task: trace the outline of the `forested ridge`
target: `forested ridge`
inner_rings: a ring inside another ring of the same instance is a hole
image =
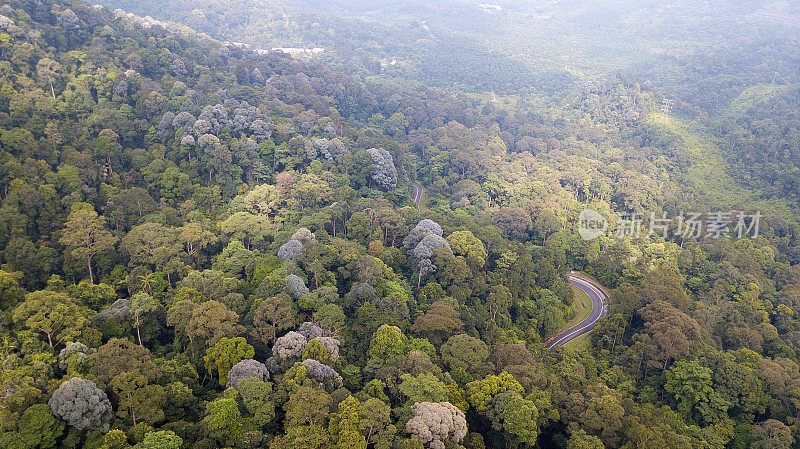
[[[676,213],[692,206],[708,213],[720,208],[690,175],[700,162],[686,146],[688,130],[653,120],[664,96],[651,84],[617,77],[594,83],[535,109],[388,79],[361,78],[275,52],[260,52],[193,33],[170,32],[157,22],[76,1],[12,0],[0,5],[0,269],[1,345],[0,448],[53,448],[462,448],[797,448],[800,419],[800,262],[796,217],[765,210],[758,238],[683,239],[676,235],[583,241],[575,231],[576,216],[586,205],[601,212]],[[789,95],[749,105],[752,119],[734,112],[712,129],[733,165],[732,177],[755,193],[797,209],[797,169],[773,179],[772,158],[752,155],[770,134],[781,139],[772,152],[788,163],[797,161],[796,118],[781,105]],[[609,314],[582,344],[546,352],[543,344],[573,318],[576,298],[565,277],[571,269],[588,273],[610,290]],[[414,181],[426,187],[420,208],[411,199]],[[748,211],[747,198],[733,198],[733,207]]]

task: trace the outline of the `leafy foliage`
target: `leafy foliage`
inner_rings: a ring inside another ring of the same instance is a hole
[[[406,20],[390,36],[403,35],[402,45],[369,47],[398,61],[384,66],[361,50],[294,57],[237,43],[220,43],[179,23],[161,22],[70,0],[10,1],[0,7],[0,339],[0,446],[16,448],[338,447],[391,448],[450,447],[685,448],[794,447],[800,406],[800,294],[797,200],[796,87],[775,82],[748,89],[733,79],[703,100],[688,86],[669,119],[659,113],[665,89],[636,77],[602,76],[571,91],[572,74],[536,75],[487,51],[482,62],[460,60],[468,29],[443,44],[445,25]],[[761,235],[751,239],[693,239],[672,231],[634,238],[583,240],[573,231],[581,209],[588,206],[610,217],[619,212],[658,216],[690,211],[692,205],[740,210],[764,206]],[[579,345],[545,350],[545,342],[572,320],[576,300],[566,276],[572,270],[591,275],[610,291],[608,313]],[[202,29],[225,23],[227,38],[258,21],[236,22],[255,2],[144,2],[155,17],[185,6],[189,23]],[[422,80],[434,75],[497,88],[497,95],[462,95],[454,85],[445,92],[394,77],[407,70]],[[793,48],[794,40],[760,42],[757,68],[780,62],[775,47]],[[516,21],[514,11],[489,15],[459,11],[458,22]],[[332,13],[295,33],[326,33],[342,26]],[[693,109],[736,99],[718,120]],[[370,27],[348,27],[349,39],[371,39],[380,34]],[[289,15],[265,23],[278,30],[308,17]],[[756,1],[745,22],[774,17]],[[445,73],[449,64],[414,65],[443,59],[459,65],[459,74]],[[493,64],[505,64],[503,77],[484,79]],[[720,83],[720,76],[704,75],[685,84]],[[330,67],[354,61],[351,76]],[[675,68],[690,74],[706,60]],[[794,17],[785,2],[769,6]],[[713,70],[736,70],[726,59]],[[704,53],[712,63],[725,52]]]

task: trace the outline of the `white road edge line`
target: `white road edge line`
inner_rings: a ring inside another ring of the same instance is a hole
[[[594,320],[581,326],[581,322],[573,329],[564,334],[555,341],[551,343],[550,348],[551,349],[561,343],[566,339],[569,340],[569,338],[586,331],[586,328],[593,325],[602,317],[605,310],[605,304],[604,300],[608,297],[603,291],[596,287],[592,283],[573,275],[569,275],[569,280],[574,281],[579,285],[587,288],[596,294],[601,304],[600,307],[600,312]],[[578,288],[584,291],[592,299],[593,305],[593,311],[594,309],[594,300],[595,298],[586,291],[579,287]]]

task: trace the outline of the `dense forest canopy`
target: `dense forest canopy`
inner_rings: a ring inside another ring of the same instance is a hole
[[[119,2],[139,16],[76,0],[0,0],[0,359],[0,448],[58,448],[467,448],[800,448],[800,259],[799,228],[800,152],[796,36],[797,8],[789,4],[679,2],[690,12],[656,12],[661,2],[622,8],[629,2],[607,2],[603,13],[586,2],[484,6],[464,15],[462,2],[389,4],[334,2],[312,14],[302,1],[276,7],[268,2]],[[740,237],[690,236],[671,226],[659,233],[583,240],[575,230],[584,207],[600,212],[619,230],[621,215],[645,217],[644,228],[666,214],[762,213],[759,232]],[[639,33],[670,25],[659,40],[649,34],[640,41],[661,46],[688,34],[693,40],[686,54],[623,54],[621,41],[608,51],[627,62],[618,72],[588,56],[586,22],[612,23],[637,17],[618,33]],[[577,270],[609,290],[608,312],[587,337],[551,351],[544,344],[580,316],[586,300],[567,280]],[[567,68],[551,64],[552,40],[569,22],[576,28]],[[522,43],[512,43],[526,32],[512,26],[501,40],[486,31],[551,16],[556,24]],[[319,59],[268,50],[274,46],[305,48],[330,47]],[[507,49],[547,40],[538,59],[519,58]],[[714,37],[692,33],[732,18],[739,24]],[[466,51],[478,35],[497,44]],[[676,58],[670,70],[657,70],[659,58]],[[459,29],[450,39],[419,37]],[[506,67],[513,84],[491,75]],[[380,65],[396,52],[401,67]],[[750,59],[747,44],[764,49]],[[255,12],[267,14],[257,29]]]

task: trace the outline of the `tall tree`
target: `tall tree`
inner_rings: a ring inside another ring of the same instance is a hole
[[[118,240],[104,226],[104,219],[100,216],[90,206],[87,208],[77,208],[71,212],[60,240],[61,244],[73,248],[72,255],[85,259],[87,264],[90,282],[94,284],[94,277],[92,263],[92,259],[98,254],[112,249]]]
[[[153,297],[146,293],[142,292],[132,296],[129,301],[129,309],[134,318],[136,327],[139,345],[142,346],[142,342],[140,330],[141,322],[141,318],[144,314],[155,311],[158,307],[158,302]]]
[[[24,301],[14,309],[13,318],[15,322],[23,324],[30,329],[44,333],[47,337],[48,344],[52,347],[71,341],[80,336],[83,330],[89,323],[91,311],[63,293],[46,290],[27,294]]]

